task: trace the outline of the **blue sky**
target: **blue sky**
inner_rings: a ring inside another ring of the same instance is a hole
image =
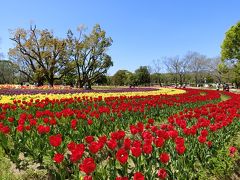
[[[29,0],[9,0],[1,2],[0,29],[0,52],[4,53],[5,59],[7,59],[7,53],[9,48],[14,47],[10,39],[9,29],[14,29],[20,27],[29,28],[31,22],[37,25],[38,28],[47,28],[53,30],[55,35],[64,38],[68,29],[76,30],[78,25],[83,24],[88,27],[89,32],[97,22],[102,27],[113,40],[113,45],[109,48],[109,52],[115,65],[109,71],[110,76],[120,69],[126,69],[132,71],[136,70],[140,65],[151,65],[154,59],[159,59],[166,56],[183,56],[189,51],[196,51],[210,57],[214,57],[220,55],[220,46],[224,38],[224,34],[229,28],[240,20],[240,14],[239,10],[240,4],[240,0],[139,0],[61,0],[43,0],[39,1]]]

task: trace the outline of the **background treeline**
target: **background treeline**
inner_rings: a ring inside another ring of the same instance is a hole
[[[109,82],[113,85],[157,85],[161,86],[176,85],[181,85],[202,86],[205,84],[222,83],[226,82],[235,84],[234,79],[234,73],[226,66],[222,64],[220,57],[213,58],[209,58],[196,52],[189,52],[182,58],[177,56],[173,57],[167,57],[160,59],[153,60],[151,64],[147,66],[141,66],[133,73],[126,70],[119,70],[110,78]]]
[[[238,88],[240,87],[240,21],[227,31],[225,38],[221,46],[221,57],[210,58],[197,52],[187,52],[185,56],[181,57],[177,56],[164,58],[153,60],[151,64],[146,64],[146,66],[141,66],[133,72],[123,69],[118,71],[112,76],[106,75],[109,68],[113,66],[113,62],[108,52],[109,47],[111,46],[113,41],[99,25],[95,25],[90,33],[86,35],[84,26],[79,26],[76,35],[70,30],[66,31],[66,38],[59,38],[55,36],[53,32],[47,29],[40,30],[35,26],[31,26],[29,30],[19,28],[11,32],[11,39],[14,43],[14,47],[9,50],[9,60],[0,60],[0,84],[21,84],[27,82],[40,86],[44,84],[50,85],[59,84],[68,85],[82,88],[84,86],[89,88],[93,85],[139,86],[160,85],[160,86],[173,85],[184,85],[201,86],[206,83],[231,83]]]
[[[221,67],[221,58],[208,58],[195,52],[189,52],[185,57],[181,59],[178,57],[170,57],[161,59],[153,60],[151,65],[145,66],[141,66],[133,72],[126,70],[118,70],[114,75],[110,76],[103,74],[98,77],[93,83],[95,85],[104,85],[127,86],[142,86],[157,85],[161,86],[176,85],[182,85],[201,86],[206,83],[208,84],[217,83],[224,83],[222,82],[234,83],[233,78],[234,74],[233,71],[220,71],[218,67]],[[33,83],[30,78],[23,73],[19,71],[19,66],[10,61],[2,60],[0,63],[0,84],[19,84],[22,82],[28,82]],[[76,86],[76,75],[66,75],[61,79],[53,81],[57,84],[72,85]]]

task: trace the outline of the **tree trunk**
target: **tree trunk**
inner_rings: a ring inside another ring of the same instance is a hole
[[[87,87],[90,91],[92,89],[91,86],[91,80],[87,80],[87,86],[89,87]]]
[[[54,83],[54,79],[52,75],[50,75],[50,77],[46,75],[45,74],[45,78],[47,81],[49,86],[52,87],[53,87]]]
[[[235,82],[236,86],[236,88],[237,90],[240,86],[240,82]]]
[[[38,79],[37,81],[37,85],[38,87],[43,86],[44,82],[43,79]]]
[[[177,87],[178,81],[178,79],[176,74],[174,78],[175,78],[175,84]]]
[[[162,87],[162,83],[160,78],[159,77],[158,82],[160,86],[161,87]]]
[[[79,88],[83,88],[84,86],[84,82],[80,80],[78,81],[79,83]]]
[[[195,84],[197,88],[198,86],[198,79],[196,75],[195,76]]]
[[[54,79],[50,79],[49,82],[49,86],[52,87],[53,87],[54,83]]]
[[[221,77],[217,76],[218,81],[221,85],[221,82],[222,84]]]
[[[182,74],[179,74],[179,80],[181,87],[183,84],[183,78]]]
[[[88,90],[91,90],[92,88],[91,84],[88,84]]]

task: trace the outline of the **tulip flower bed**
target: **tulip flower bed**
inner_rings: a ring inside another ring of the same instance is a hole
[[[152,88],[120,88],[105,90],[92,90],[74,89],[18,89],[2,88],[4,89],[0,89],[0,94],[5,95],[9,95],[30,94],[66,94],[87,93],[91,92],[94,93],[112,93],[133,92],[151,91],[155,91],[158,89]]]
[[[0,89],[0,103],[11,103],[14,101],[12,100],[19,101],[17,100],[24,101],[34,101],[32,100],[37,99],[41,100],[46,98],[46,94],[48,99],[57,99],[70,98],[87,97],[97,98],[100,96],[105,97],[114,96],[146,96],[151,95],[168,94],[168,95],[185,93],[185,91],[180,89],[176,89],[164,88],[160,89],[148,88],[121,88],[123,89],[101,90],[83,90],[79,89],[63,90],[58,90],[50,89],[46,90],[32,89]]]
[[[39,166],[47,170],[53,179],[94,179],[115,179],[119,180],[132,179],[188,179],[199,178],[195,166],[197,162],[203,167],[211,169],[209,159],[217,155],[217,151],[226,145],[235,134],[239,132],[240,104],[240,95],[225,92],[230,99],[224,102],[220,102],[220,91],[203,91],[186,89],[186,93],[171,95],[148,95],[108,97],[91,97],[87,96],[56,99],[49,99],[46,94],[46,99],[31,99],[27,101],[14,100],[12,104],[0,104],[0,145],[11,160],[20,168],[27,168],[26,159],[39,164]],[[236,150],[232,148],[230,153],[234,155]]]

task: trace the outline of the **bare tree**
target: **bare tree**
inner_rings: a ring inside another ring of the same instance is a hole
[[[162,60],[158,59],[154,59],[153,62],[153,69],[154,73],[161,73],[161,71],[163,64]]]
[[[211,75],[216,78],[219,83],[222,83],[223,72],[222,72],[220,67],[219,69],[219,67],[221,63],[221,59],[220,57],[216,57],[214,58],[208,58],[208,70]]]
[[[163,64],[163,62],[159,59],[154,59],[152,62],[153,66],[152,64],[152,70],[156,76],[157,78],[157,80],[160,86],[162,86],[162,79],[161,75],[162,77],[161,71]]]
[[[150,74],[154,73],[153,67],[149,65],[150,66],[147,66],[148,71]]]
[[[165,59],[164,63],[169,73],[173,74],[175,83],[177,86],[178,82],[180,85],[183,85],[186,79],[186,76],[188,68],[188,63],[187,59],[183,58],[184,59],[180,59],[179,56],[174,56],[176,57],[169,57]]]
[[[188,60],[188,67],[189,71],[193,74],[196,86],[201,82],[203,77],[203,73],[207,71],[208,65],[208,61],[205,55],[202,55],[197,52],[188,52],[185,56],[184,58],[187,62]]]

